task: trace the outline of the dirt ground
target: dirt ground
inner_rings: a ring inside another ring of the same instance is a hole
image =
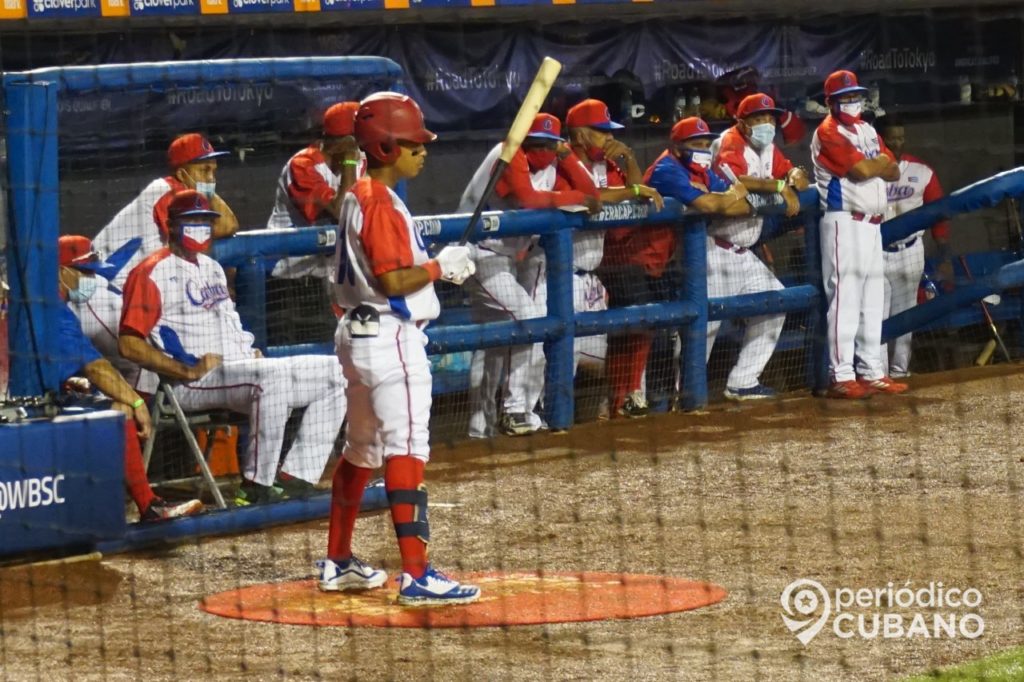
[[[994,367],[915,377],[912,394],[848,404],[795,395],[773,404],[717,407],[705,414],[678,414],[578,427],[567,434],[439,448],[428,468],[433,532],[432,555],[437,566],[451,570],[588,570],[659,574],[711,581],[730,591],[724,602],[702,610],[636,620],[468,630],[310,628],[228,620],[202,613],[196,603],[205,595],[249,584],[309,577],[325,543],[326,521],[77,563],[0,570],[0,679],[220,679],[657,680],[886,680],[990,653],[1024,642],[1021,492],[1024,464],[1020,427],[1024,401],[1024,368]],[[979,639],[840,639],[826,629],[805,647],[783,626],[780,593],[797,578],[813,578],[830,588],[941,583],[981,590],[985,632]],[[398,557],[387,514],[362,518],[357,529],[357,553],[394,573]]]

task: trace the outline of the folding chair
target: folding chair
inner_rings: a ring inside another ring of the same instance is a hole
[[[173,424],[177,424],[186,442],[188,448],[199,469],[203,483],[200,487],[205,487],[211,494],[218,508],[225,509],[227,505],[208,464],[208,459],[218,430],[230,428],[231,424],[217,412],[185,412],[174,394],[173,387],[168,381],[161,379],[158,387],[153,396],[150,411],[153,424],[153,434],[146,442],[143,454],[144,466],[148,469],[156,437],[161,428]],[[206,429],[207,435],[205,451],[201,449],[195,436],[194,428]],[[175,481],[163,481],[167,483],[194,480],[194,477]]]

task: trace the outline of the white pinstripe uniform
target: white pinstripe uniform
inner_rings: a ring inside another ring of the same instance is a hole
[[[221,354],[224,363],[196,381],[176,385],[174,391],[184,409],[226,408],[249,415],[251,434],[243,469],[244,478],[268,487],[275,481],[287,421],[292,409],[306,408],[294,441],[285,458],[280,470],[305,481],[317,484],[330,455],[345,415],[345,386],[340,367],[334,357],[310,355],[281,358],[258,358],[252,346],[253,336],[244,330],[228,291],[224,269],[214,260],[199,253],[194,264],[164,248],[152,254],[130,273],[124,292],[124,310],[119,333],[131,333],[147,339],[149,343],[182,363],[193,364],[207,353]]]
[[[335,293],[338,304],[347,311],[336,330],[335,343],[348,384],[348,421],[344,458],[357,467],[378,468],[387,457],[409,455],[425,461],[430,460],[429,429],[432,381],[426,347],[428,341],[424,328],[440,314],[440,305],[432,283],[404,297],[389,297],[382,291],[378,277],[389,271],[426,263],[430,259],[409,210],[392,189],[366,176],[357,182],[343,200],[335,261],[337,267]],[[367,331],[354,324],[356,308],[369,305],[379,316],[379,326]],[[374,224],[366,219],[372,214]]]
[[[892,317],[917,305],[917,295],[924,269],[925,255],[922,230],[893,245],[886,247],[883,254],[885,283],[883,312],[885,318]],[[933,169],[919,159],[904,153],[900,160],[900,181],[887,183],[888,202],[885,214],[886,221],[942,197],[942,191]],[[889,374],[897,378],[909,374],[913,336],[909,333],[896,339],[891,345],[891,357],[889,344],[883,346],[883,361],[888,358]],[[941,230],[949,231],[948,225],[941,223],[932,229],[937,233]]]

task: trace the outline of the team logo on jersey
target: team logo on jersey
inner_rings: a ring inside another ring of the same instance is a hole
[[[919,182],[919,178],[914,176],[910,176],[908,179],[908,181],[912,183],[916,183]]]
[[[887,189],[887,197],[889,201],[897,201],[909,198],[913,195],[913,189],[911,186],[903,185],[889,185]]]
[[[229,293],[227,289],[224,285],[219,283],[209,284],[201,284],[191,279],[186,282],[185,288],[186,294],[190,302],[195,306],[208,310],[215,306],[220,302],[229,299]]]

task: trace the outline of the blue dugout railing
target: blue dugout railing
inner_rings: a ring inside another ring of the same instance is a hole
[[[475,239],[539,234],[547,258],[548,316],[525,321],[442,325],[428,327],[429,353],[446,353],[505,345],[544,342],[547,359],[546,389],[547,421],[553,429],[567,429],[573,422],[573,342],[575,337],[620,332],[625,330],[678,327],[685,338],[680,363],[683,409],[698,410],[707,404],[706,327],[709,319],[727,319],[783,312],[811,311],[816,320],[820,289],[814,258],[811,264],[808,282],[779,291],[708,300],[706,282],[706,217],[686,210],[677,202],[669,199],[661,212],[653,212],[647,204],[629,203],[608,206],[600,215],[592,217],[555,210],[489,213]],[[580,314],[574,313],[572,290],[572,231],[674,223],[679,228],[682,245],[683,284],[677,301]],[[335,239],[333,227],[246,232],[215,246],[215,257],[225,266],[237,268],[236,289],[240,313],[261,346],[266,347],[265,282],[268,258],[331,252]],[[416,218],[426,242],[437,243],[457,242],[467,222],[469,215],[447,215]],[[803,225],[808,252],[818,253],[817,192],[810,190],[802,194]],[[267,348],[268,355],[285,355],[300,352],[333,352],[329,345]]]

